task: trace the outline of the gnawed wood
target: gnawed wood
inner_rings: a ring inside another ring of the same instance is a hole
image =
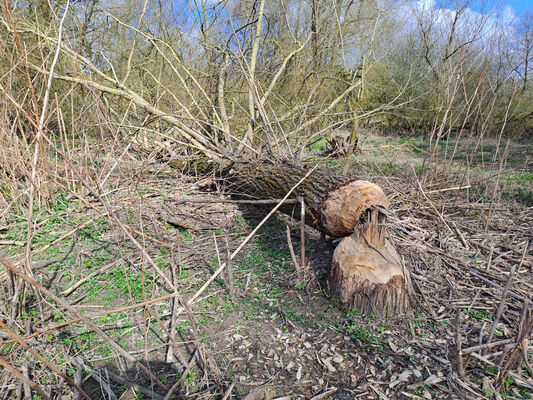
[[[330,219],[339,231],[343,230],[347,233],[351,227],[353,233],[341,240],[334,253],[331,278],[332,287],[336,295],[346,307],[368,313],[387,316],[408,311],[412,291],[407,270],[402,267],[401,260],[395,248],[386,237],[385,216],[383,211],[388,209],[389,202],[382,190],[377,185],[362,181],[354,181],[339,188],[339,193],[333,192],[325,203],[332,201],[329,205]]]
[[[362,180],[351,180],[329,191],[322,201],[321,214],[322,225],[332,234],[336,236],[344,236],[352,234],[356,225],[358,225],[363,214],[366,210],[373,206],[381,207],[387,210],[390,205],[389,201],[383,191],[378,185]]]
[[[364,313],[372,313],[378,315],[388,315],[406,312],[409,308],[410,290],[401,265],[400,257],[390,242],[386,239],[382,248],[370,247],[363,236],[355,233],[342,239],[334,252],[331,278],[333,291],[345,306],[352,309],[357,309]]]

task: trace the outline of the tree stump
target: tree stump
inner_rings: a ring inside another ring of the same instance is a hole
[[[408,311],[412,291],[408,271],[402,267],[401,259],[396,250],[386,237],[386,228],[383,223],[386,218],[385,212],[389,207],[389,203],[383,191],[376,185],[363,181],[354,181],[330,198],[331,203],[328,208],[330,212],[331,229],[340,233],[354,232],[341,240],[334,253],[332,266],[331,281],[334,293],[346,307],[377,315],[387,316]]]

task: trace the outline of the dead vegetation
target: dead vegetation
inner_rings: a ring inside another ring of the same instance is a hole
[[[360,44],[369,51],[357,67],[336,71],[345,49],[332,46],[338,32],[325,30],[328,23],[346,34],[347,28],[312,1],[310,40],[292,38],[279,48],[262,39],[263,22],[275,21],[269,1],[230,10],[230,2],[218,2],[206,13],[197,12],[202,40],[179,43],[182,55],[171,44],[185,35],[167,28],[158,38],[142,25],[146,9],[156,27],[167,23],[146,1],[130,25],[128,15],[102,14],[94,2],[77,14],[69,1],[52,10],[42,1],[29,15],[4,0],[0,22],[0,49],[4,62],[0,67],[0,308],[0,399],[77,399],[266,399],[531,398],[533,383],[531,340],[533,270],[531,143],[510,139],[509,125],[527,130],[528,83],[489,74],[487,53],[482,63],[469,43],[457,43],[452,30],[439,65],[426,53],[432,77],[396,82],[381,104],[374,104],[383,94],[379,85],[368,85],[382,69],[374,55],[374,41]],[[388,282],[364,282],[366,292],[347,287],[348,297],[334,296],[343,283],[332,264],[335,250],[348,246],[351,258],[361,258],[362,247],[374,264],[386,263]],[[238,11],[235,30],[224,48],[209,28],[223,12]],[[336,191],[365,179],[384,189],[360,210],[351,208],[353,197],[362,197],[363,191]],[[425,136],[368,134],[373,129],[423,129]],[[375,32],[382,21],[361,3],[361,10]],[[71,26],[79,15],[86,17],[90,35]],[[430,100],[422,118],[408,116],[422,100]],[[322,201],[327,192],[340,199],[329,210]],[[382,302],[389,312],[386,319],[375,306]],[[124,40],[125,47],[117,48],[114,32]],[[433,97],[417,97],[419,92],[431,91]],[[379,286],[394,283],[396,292]],[[348,235],[340,240],[323,234]]]
[[[531,209],[518,203],[488,203],[466,200],[465,190],[446,182],[428,188],[413,175],[409,179],[381,177],[368,170],[366,178],[379,182],[392,202],[387,228],[411,277],[415,293],[413,314],[386,319],[341,308],[329,291],[329,272],[334,246],[322,242],[317,232],[307,229],[307,258],[313,272],[305,282],[298,280],[286,240],[285,225],[290,225],[297,258],[300,232],[284,214],[276,214],[232,261],[234,295],[230,295],[227,275],[216,275],[229,254],[234,252],[273,206],[228,199],[223,181],[190,177],[159,163],[139,164],[133,152],[109,175],[106,201],[124,226],[122,231],[93,196],[55,194],[50,209],[38,211],[32,257],[34,278],[44,284],[42,288],[15,266],[24,249],[25,222],[11,213],[4,217],[1,243],[8,281],[16,282],[14,290],[27,290],[23,304],[12,304],[9,292],[4,293],[2,313],[9,326],[3,325],[3,359],[18,366],[22,374],[51,397],[72,392],[67,378],[81,386],[90,398],[139,393],[158,399],[171,392],[179,397],[218,398],[229,392],[243,398],[252,391],[257,398],[311,397],[324,393],[334,398],[465,397],[526,397],[531,389],[530,363],[531,311]],[[24,379],[18,385],[5,370],[2,397],[24,390]],[[159,277],[150,264],[149,257],[170,282]],[[289,205],[299,215],[298,202]],[[128,233],[142,246],[136,248]],[[33,290],[38,287],[40,302]],[[179,291],[177,298],[170,283]],[[179,299],[186,299],[186,310]]]

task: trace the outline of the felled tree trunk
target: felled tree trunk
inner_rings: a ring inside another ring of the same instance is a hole
[[[306,223],[329,235],[343,238],[334,253],[331,280],[333,291],[346,307],[382,315],[402,313],[408,310],[411,291],[409,281],[408,272],[402,268],[399,255],[386,237],[386,229],[383,223],[390,204],[386,196],[379,186],[356,178],[347,178],[316,170],[296,188],[295,195],[304,199],[306,206]],[[217,174],[226,181],[230,192],[259,199],[280,198],[296,185],[308,171],[307,166],[290,164],[253,161],[229,163],[218,170]]]

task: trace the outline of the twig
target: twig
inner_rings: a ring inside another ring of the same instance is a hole
[[[231,270],[231,259],[229,249],[229,244],[226,235],[226,283],[229,295],[234,295],[233,278],[233,274]],[[221,260],[215,232],[213,232],[213,236],[215,247],[216,252],[219,266],[223,265],[222,264]]]
[[[228,282],[228,287],[230,296],[235,295],[234,281],[232,264],[231,259],[231,255],[228,237],[227,233],[225,234],[226,250],[226,267]]]
[[[3,240],[5,241],[0,241],[0,245],[5,246],[13,246],[11,245],[19,246],[23,246],[27,243],[23,241],[9,240]]]
[[[368,246],[377,252],[388,262],[396,265],[397,263],[391,260],[370,242],[363,231],[362,230],[361,234],[365,241]]]
[[[23,384],[24,394],[24,400],[32,400],[32,394],[30,386],[26,383]],[[21,367],[23,375],[25,376],[28,381],[30,380],[29,375],[29,370],[27,362],[23,362]]]
[[[380,390],[373,384],[369,384],[370,388],[378,395],[380,399],[387,400],[389,400],[389,398]]]
[[[177,346],[176,348],[173,340],[172,340],[175,336],[177,322],[176,313],[178,308],[177,303],[177,298],[171,298],[171,303],[170,307],[171,311],[171,315],[169,321],[170,326],[169,329],[169,346],[168,346],[166,359],[167,363],[171,363],[174,359],[174,354],[172,350],[173,348],[177,351]],[[170,262],[171,278],[173,283],[176,288],[177,286],[177,279],[176,268],[177,270],[174,254],[174,250],[175,249],[171,248],[171,264]],[[181,271],[181,262],[180,235],[177,235],[178,266]]]
[[[468,250],[470,249],[470,247],[462,234],[457,226],[455,222],[452,221],[452,226],[453,224],[454,229],[459,237],[465,248]]]
[[[109,400],[114,400],[116,397],[111,389],[110,385],[108,383],[105,387],[107,393],[108,399]],[[107,368],[104,368],[105,376],[105,382],[109,383],[111,381],[109,377],[109,374]],[[100,382],[101,386],[104,381],[103,378]],[[136,392],[134,391],[133,391],[134,393]]]
[[[305,244],[305,204],[304,199],[302,196],[300,200],[301,204],[300,224],[301,236],[301,267],[304,274],[306,274],[307,264],[306,266]]]
[[[60,293],[61,295],[65,297],[69,295],[75,290],[89,280],[95,276],[117,265],[124,260],[118,259],[104,266],[93,272],[70,287],[64,291]]]
[[[520,274],[520,270],[524,262],[527,251],[529,247],[529,241],[526,241],[525,245],[524,243],[524,249],[521,258],[519,266],[517,272],[517,274]]]
[[[230,386],[227,390],[225,394],[224,395],[221,400],[227,400],[231,398],[231,394],[233,389],[235,385],[235,382],[232,382]]]
[[[291,235],[289,226],[287,225],[286,227],[287,241],[292,261],[298,276],[298,280],[302,282],[302,274],[300,269],[300,265],[297,260],[294,250],[291,238]]]
[[[467,354],[479,351],[479,350],[483,350],[496,347],[507,344],[511,343],[515,340],[511,338],[509,339],[505,339],[498,341],[490,343],[480,344],[482,345],[473,346],[463,350],[463,354]]]
[[[312,400],[320,400],[336,392],[338,388],[334,387],[326,391],[311,398],[309,399]]]
[[[456,362],[457,374],[460,378],[464,376],[464,372],[462,347],[460,329],[460,310],[459,306],[456,310],[455,326],[456,330],[455,342],[456,352],[456,358],[457,356]]]
[[[486,267],[486,271],[488,272],[490,268],[493,254],[494,250],[494,246],[491,246],[490,249],[489,255]]]
[[[444,192],[448,191],[457,190],[467,189],[471,187],[471,185],[466,185],[462,186],[452,187],[450,188],[438,189],[425,192],[428,194]]]
[[[76,368],[76,372],[74,377],[74,381],[77,385],[81,387],[82,383],[83,373],[83,367],[80,363]],[[81,398],[81,393],[77,390],[75,388],[74,393],[75,400],[80,400]]]
[[[494,320],[490,330],[488,338],[486,344],[490,344],[494,334],[495,330],[500,318],[504,308],[505,304],[505,300],[509,291],[514,274],[515,270],[515,266],[513,265],[510,272],[506,283],[498,309]]]

